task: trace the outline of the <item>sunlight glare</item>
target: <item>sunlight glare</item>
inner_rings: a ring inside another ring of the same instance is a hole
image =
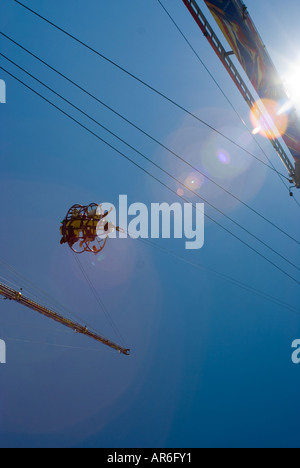
[[[298,60],[296,66],[295,64],[292,68],[291,66],[289,73],[285,76],[284,81],[284,83],[288,96],[292,102],[295,106],[300,106],[300,60]]]

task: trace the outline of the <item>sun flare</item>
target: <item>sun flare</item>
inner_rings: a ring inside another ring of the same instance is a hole
[[[300,108],[300,59],[298,62],[297,60],[297,65],[292,66],[289,71],[288,73],[284,78],[284,83],[286,91],[288,95],[288,96],[292,102],[292,104],[299,108]]]

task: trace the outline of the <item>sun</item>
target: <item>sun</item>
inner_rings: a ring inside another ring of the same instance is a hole
[[[295,65],[291,66],[289,71],[285,76],[283,79],[284,85],[289,98],[294,106],[296,106],[299,110],[300,108],[300,58]]]

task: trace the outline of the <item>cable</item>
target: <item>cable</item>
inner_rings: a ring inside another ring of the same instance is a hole
[[[214,275],[236,286],[275,304],[294,313],[300,313],[300,310],[293,306],[283,301],[253,287],[247,284],[237,280],[229,276],[212,269],[200,264],[187,259],[179,255],[174,252],[164,248],[149,240],[135,237],[132,233],[128,232],[130,237],[173,257],[200,270]],[[23,285],[27,283],[43,293],[43,296],[52,298],[35,284],[30,281],[18,272],[10,265],[0,259],[0,263],[7,270],[13,272],[15,276],[19,276]],[[6,277],[1,277],[6,283],[10,283],[15,290],[20,286],[13,282],[8,281]],[[57,331],[69,334],[71,333],[66,330],[55,330],[50,327],[49,331]],[[31,296],[40,297],[34,294],[30,291]],[[41,328],[27,325],[31,328]],[[60,305],[55,299],[53,302]],[[62,308],[63,312],[67,310],[66,308]],[[26,325],[15,324],[19,326],[24,326]],[[48,330],[44,327],[43,330]],[[70,315],[74,315],[71,312]]]
[[[12,274],[12,277],[19,277],[18,285],[16,278],[12,281],[8,280],[6,275],[6,277],[0,276],[1,280],[2,278],[6,284],[11,286],[12,288],[17,290],[20,289],[20,283],[22,286],[22,290],[27,291],[30,296],[40,301],[44,301],[46,300],[51,304],[55,304],[55,309],[61,311],[66,312],[66,309],[59,303],[52,298],[35,284],[31,282],[26,278],[18,272],[10,265],[0,259],[0,264],[7,271]],[[34,293],[30,290],[33,286],[41,294]]]
[[[195,119],[210,129],[224,138],[238,148],[249,155],[254,158],[267,167],[271,170],[281,175],[285,179],[289,180],[289,178],[267,164],[259,158],[249,151],[230,138],[225,135],[214,127],[201,119],[183,106],[177,103],[172,99],[167,96],[146,82],[124,68],[98,51],[77,38],[73,35],[69,33],[52,22],[17,0],[13,0],[18,4],[55,28],[103,59],[123,72],[167,101]]]
[[[269,301],[270,301],[279,306],[289,310],[294,313],[300,314],[300,309],[293,306],[260,290],[238,280],[234,278],[219,272],[213,269],[187,259],[180,255],[153,242],[148,239],[143,238],[127,231],[129,237],[151,247],[156,248],[156,249],[177,259],[202,271],[205,271],[211,274],[213,274],[226,281],[238,287]]]
[[[142,157],[171,178],[186,189],[213,208],[220,214],[222,215],[263,245],[281,258],[296,269],[300,271],[299,267],[282,255],[270,246],[239,223],[234,220],[229,216],[224,213],[207,200],[191,189],[167,171],[162,168],[146,156],[124,140],[101,124],[101,123],[93,118],[88,114],[48,86],[21,67],[0,53],[3,57],[20,69],[36,81],[41,84],[61,99],[67,103],[87,117],[106,131],[112,135],[128,147],[133,150]]]
[[[0,326],[4,326],[13,327],[17,326],[17,327],[33,329],[34,330],[47,331],[52,333],[56,333],[56,332],[65,334],[70,336],[75,333],[73,331],[73,333],[69,330],[57,328],[58,329],[53,328],[49,328],[36,326],[26,324],[14,323],[8,323],[0,322]]]
[[[16,77],[11,73],[4,68],[0,66],[0,68],[6,73],[46,102],[76,123],[82,128],[112,149],[116,152],[121,156],[130,162],[159,183],[161,185],[168,189],[172,193],[187,203],[191,203],[183,197],[179,196],[177,192],[170,187],[134,161],[132,160],[122,152],[101,137],[65,111],[43,96],[21,80]],[[228,229],[222,225],[217,221],[205,213],[205,216],[229,234],[258,255],[286,276],[296,283],[300,285],[300,281],[299,281],[276,264],[249,244]],[[195,207],[194,203],[193,205],[194,209]]]
[[[293,306],[283,301],[253,287],[224,274],[200,264],[187,259],[171,251],[160,246],[155,243],[145,239],[135,238],[135,239],[144,244],[156,249],[200,270],[214,275],[234,285],[235,286],[274,304],[293,313],[299,314],[300,310]],[[70,331],[51,328],[39,327],[17,323],[18,324],[0,323],[0,325],[13,326],[17,326],[54,332],[60,332],[71,335]],[[5,268],[12,271],[21,278],[23,284],[25,282],[34,286],[35,288],[40,289],[17,271],[10,265],[0,259],[0,263],[5,266]],[[15,290],[19,287],[15,283],[11,283]],[[133,234],[128,231],[129,237],[134,238]],[[7,278],[2,277],[6,283],[10,283]],[[48,296],[47,294],[42,291],[44,295]]]
[[[43,341],[38,341],[19,339],[7,337],[4,337],[5,340],[8,341],[20,342],[34,344],[41,344],[58,347],[61,348],[72,349],[88,351],[92,351],[103,352],[103,349],[107,352],[109,352],[113,353],[113,351],[108,348],[106,350],[106,346],[105,348],[98,349],[94,348],[77,347],[52,343],[48,343]]]
[[[102,309],[114,331],[119,339],[123,342],[124,347],[126,347],[124,340],[120,332],[110,316],[102,300],[93,285],[84,269],[79,260],[74,253],[74,257],[88,284],[98,303]],[[20,274],[4,261],[0,259],[0,264],[5,265],[7,269],[13,272],[18,276],[22,277],[22,275]],[[23,278],[22,282],[26,282],[30,284],[30,281]],[[9,283],[6,278],[4,278],[5,282]],[[45,293],[46,297],[50,297]],[[79,320],[83,323],[82,319]],[[88,328],[92,331],[91,327]],[[70,314],[75,316],[74,314]],[[65,313],[65,308],[64,311]],[[85,323],[86,326],[86,322]]]
[[[154,248],[202,271],[212,274],[236,286],[275,304],[294,313],[300,313],[300,309],[297,308],[283,301],[253,287],[247,284],[237,280],[229,276],[212,269],[200,264],[187,259],[170,250],[164,248],[149,240],[136,237],[128,231],[128,235],[133,239],[133,238],[144,244]],[[5,269],[14,273],[14,275],[19,277],[22,284],[27,283],[36,289],[42,292],[43,296],[52,298],[35,284],[30,281],[18,272],[10,265],[0,259],[0,263]],[[19,324],[13,324],[15,325],[44,330],[63,332],[67,334],[71,334],[69,331],[65,330],[36,327],[25,325]],[[20,287],[14,282],[8,281],[6,277],[0,276],[0,279],[3,279],[6,284],[10,284],[14,289],[18,289]],[[30,291],[31,295],[39,298],[40,297]],[[56,300],[52,300],[56,305],[60,305]],[[63,313],[68,309],[62,307],[61,305]],[[9,324],[0,323],[0,325],[11,325]],[[71,312],[70,315],[74,315]]]
[[[117,326],[110,315],[106,307],[99,294],[96,290],[79,259],[77,255],[73,252],[72,252],[74,258],[84,277],[87,282],[89,287],[97,302],[110,324],[117,337],[120,341],[123,347],[127,349],[127,346],[122,335],[121,334]]]
[[[294,197],[293,198],[294,200],[300,209],[300,204],[298,200]],[[289,188],[285,185],[288,189],[289,191]]]
[[[0,34],[42,63],[50,69],[79,89],[119,117],[156,143],[166,150],[171,154],[184,163],[196,172],[200,174],[212,183],[246,207],[262,219],[267,222],[279,231],[295,242],[300,246],[300,242],[256,210],[223,187],[197,168],[191,164],[182,157],[135,124],[118,112],[106,104],[98,98],[50,65],[21,45],[0,31]],[[4,55],[0,54],[16,66],[18,66]],[[28,74],[24,69],[21,70]],[[250,132],[252,136],[252,132]]]
[[[271,160],[268,156],[263,148],[255,137],[238,111],[224,91],[208,67],[201,58],[197,52],[178,25],[167,9],[162,3],[161,0],[157,0],[160,5],[167,15],[178,31],[195,55],[216,85],[231,107],[241,122],[245,127],[268,161],[271,166],[276,170],[275,166]],[[289,190],[289,187],[285,183],[282,178],[280,174],[278,173],[279,178],[283,183],[286,189]],[[300,204],[298,203],[298,204],[300,208]]]
[[[55,310],[60,311],[62,315],[68,313],[70,318],[71,317],[76,320],[80,323],[88,326],[91,331],[98,332],[91,325],[78,316],[73,312],[69,309],[62,305],[56,300],[51,297],[48,293],[44,291],[33,282],[29,280],[10,265],[6,262],[0,258],[0,264],[3,268],[11,273],[15,276],[20,278],[20,281],[22,285],[23,290],[27,290],[30,296],[38,299],[47,300],[52,306]],[[40,296],[33,292],[32,293],[32,288],[41,294]]]
[[[183,257],[170,250],[164,248],[158,245],[151,241],[140,238],[135,239],[143,243],[159,250],[181,261],[198,269],[198,270],[205,271],[211,274],[215,275],[224,280],[240,288],[245,290],[250,293],[258,296],[292,312],[299,315],[300,313],[300,309],[293,306],[260,290],[240,281],[233,278],[229,276],[190,260]]]

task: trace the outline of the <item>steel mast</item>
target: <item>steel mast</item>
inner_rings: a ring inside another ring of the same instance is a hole
[[[0,295],[4,296],[6,299],[15,301],[65,326],[73,330],[77,333],[85,335],[107,346],[116,350],[122,354],[126,355],[130,355],[130,349],[126,349],[107,339],[95,333],[90,331],[85,327],[64,317],[49,309],[33,301],[22,294],[22,293],[11,288],[0,282]]]
[[[225,67],[247,103],[264,127],[264,130],[283,163],[288,171],[291,181],[295,183],[296,187],[300,189],[300,170],[299,163],[297,164],[295,169],[293,165],[281,144],[274,133],[272,131],[267,121],[253,96],[230,57],[230,56],[235,54],[231,51],[227,52],[218,38],[199,6],[196,0],[182,0],[214,50],[217,55]]]

